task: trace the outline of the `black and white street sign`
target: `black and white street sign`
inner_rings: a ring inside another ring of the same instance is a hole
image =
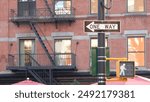
[[[135,74],[134,61],[120,61],[120,77],[134,77]]]
[[[120,21],[115,21],[101,20],[96,20],[94,21],[85,21],[84,24],[84,31],[87,32],[120,32]]]

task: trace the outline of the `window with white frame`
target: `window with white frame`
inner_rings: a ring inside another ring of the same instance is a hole
[[[31,61],[31,57],[34,58],[35,50],[35,40],[33,39],[20,39],[19,42],[19,65],[22,66],[32,66],[34,64],[32,60]]]
[[[128,12],[144,12],[144,2],[146,1],[142,0],[128,0],[128,4],[127,2],[128,8]]]
[[[130,61],[134,61],[135,62],[135,66],[144,66],[144,62],[145,56],[144,58],[145,54],[145,46],[144,48],[145,44],[144,42],[146,42],[144,40],[146,39],[143,37],[129,37],[128,40],[128,60]]]
[[[55,42],[55,60],[57,65],[60,66],[67,66],[72,64],[71,59],[71,39],[56,39]]]
[[[58,15],[62,15],[71,14],[71,0],[55,0],[55,7],[54,5],[55,10],[55,14]]]

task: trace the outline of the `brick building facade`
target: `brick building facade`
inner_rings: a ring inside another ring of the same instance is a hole
[[[0,57],[0,61],[1,71],[6,69],[6,66],[17,66],[32,65],[33,63],[30,59],[25,53],[30,53],[34,59],[38,60],[40,64],[47,65],[49,64],[47,56],[44,51],[39,40],[36,35],[30,23],[33,23],[46,46],[48,50],[48,52],[52,53],[52,58],[55,59],[57,65],[62,66],[66,66],[74,64],[79,71],[83,70],[88,71],[90,70],[90,48],[98,45],[96,43],[97,33],[85,33],[83,29],[83,24],[84,20],[97,20],[97,0],[1,0],[0,3],[0,51],[1,49]],[[121,31],[118,33],[106,33],[106,44],[110,49],[110,57],[126,57],[130,60],[135,61],[135,65],[140,68],[149,69],[150,67],[150,51],[149,53],[150,48],[149,43],[150,45],[150,27],[150,0],[111,0],[113,1],[111,10],[106,10],[106,20],[119,20],[121,23]],[[111,69],[115,69],[115,62],[110,62]],[[110,6],[109,0],[106,3],[106,5]]]

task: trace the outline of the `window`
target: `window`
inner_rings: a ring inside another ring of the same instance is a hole
[[[93,14],[97,14],[98,10],[98,0],[91,0],[91,8],[90,13]],[[105,0],[105,5],[107,5],[107,0]],[[105,8],[105,13],[107,13],[107,10]]]
[[[71,14],[71,0],[55,0],[55,8],[54,6],[55,10],[55,14],[58,15],[62,15]]]
[[[35,15],[36,7],[36,0],[18,0],[18,16],[23,16],[21,17],[28,16],[34,16]]]
[[[20,57],[19,55],[20,60],[19,61],[19,65],[24,66],[24,65],[27,66],[31,66],[33,63],[31,60],[30,56],[34,57],[32,56],[35,52],[35,40],[19,40],[19,53]]]
[[[56,53],[55,57],[56,65],[63,66],[67,66],[72,64],[71,61],[71,53],[70,55],[71,51],[71,40],[69,39],[62,39],[64,40],[57,39],[59,40],[55,40],[55,53]]]
[[[128,0],[128,12],[144,12],[144,0]]]
[[[129,37],[128,40],[128,60],[131,61],[135,61],[135,66],[144,66],[144,55],[145,57],[144,51],[145,53],[144,48],[145,50],[144,45],[144,37]]]

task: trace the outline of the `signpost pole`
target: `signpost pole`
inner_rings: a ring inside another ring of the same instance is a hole
[[[97,74],[98,78],[98,85],[105,85],[106,83],[105,75],[106,63],[105,48],[105,33],[98,33],[98,57],[97,55],[98,63],[98,76]],[[98,20],[104,20],[105,17],[104,12],[104,0],[98,0]]]

